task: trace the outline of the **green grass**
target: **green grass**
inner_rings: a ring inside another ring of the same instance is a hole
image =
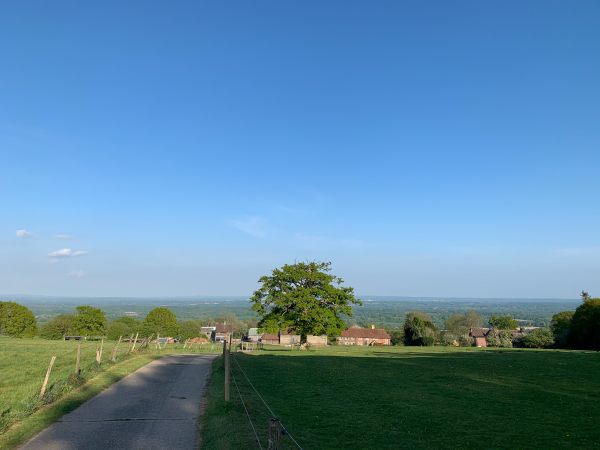
[[[0,449],[12,448],[43,429],[66,413],[72,410],[116,381],[162,355],[183,352],[182,344],[170,345],[159,351],[152,346],[147,350],[131,355],[126,355],[128,343],[120,343],[117,354],[117,364],[109,363],[111,352],[115,342],[105,342],[102,358],[102,364],[99,368],[95,360],[96,349],[101,342],[82,342],[80,366],[82,370],[79,380],[74,375],[77,341],[55,341],[39,339],[15,339],[0,337]],[[50,378],[47,392],[43,399],[39,398],[40,389],[50,360],[53,355],[57,357]],[[185,353],[203,352],[220,352],[220,346],[194,346],[191,350],[186,348]]]
[[[599,448],[600,441],[600,353],[573,351],[429,348],[348,348],[334,346],[327,349],[305,352],[272,348],[249,355],[237,353],[234,357],[273,410],[304,449],[371,448],[565,448]],[[223,369],[218,358],[208,392],[208,403],[202,426],[204,448],[217,449],[258,448],[235,388],[232,385],[232,401],[228,406],[223,403]],[[233,372],[265,449],[270,415],[244,378],[234,362]],[[286,448],[294,448],[288,438],[284,438]]]

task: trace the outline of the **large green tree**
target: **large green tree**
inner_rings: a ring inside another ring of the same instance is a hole
[[[37,331],[37,323],[35,317],[30,309],[24,306],[14,302],[0,302],[0,335],[5,335],[15,337],[32,337],[36,335]]]
[[[572,318],[569,331],[569,339],[572,346],[577,348],[590,349],[600,349],[600,298],[589,298],[584,298],[583,303],[577,308]]]
[[[274,333],[280,330],[291,329],[300,336],[304,343],[308,334],[319,335],[323,334],[332,335],[338,334],[346,327],[344,317],[352,317],[352,305],[362,303],[354,296],[353,287],[342,286],[343,280],[331,273],[331,262],[301,262],[274,269],[271,275],[260,277],[259,282],[263,285],[251,296],[252,309],[260,315],[258,326],[268,332]]]
[[[73,332],[85,336],[104,335],[106,326],[106,320],[104,312],[101,309],[86,305],[76,307],[76,313],[73,318]]]
[[[168,336],[176,336],[178,333],[178,328],[176,316],[170,309],[163,307],[158,307],[151,310],[147,315],[143,322],[142,328],[142,332],[147,335],[153,334],[165,337]]]

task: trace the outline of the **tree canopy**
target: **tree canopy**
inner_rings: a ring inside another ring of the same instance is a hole
[[[563,311],[553,315],[552,318],[550,327],[553,334],[556,345],[560,347],[566,347],[569,343],[569,332],[574,311]]]
[[[435,343],[436,328],[430,316],[424,312],[420,311],[414,311],[407,313],[404,325],[404,334],[405,344],[408,345],[429,346]]]
[[[13,337],[32,337],[36,335],[37,331],[37,323],[35,317],[30,309],[24,306],[14,302],[0,302],[0,335],[5,335]]]
[[[272,333],[282,330],[292,329],[301,336],[303,342],[309,334],[319,335],[323,334],[332,335],[340,333],[346,326],[343,317],[352,317],[352,305],[361,303],[354,295],[352,287],[342,286],[343,280],[331,273],[331,262],[302,262],[275,268],[270,276],[263,276],[258,280],[263,285],[251,296],[252,309],[260,315],[259,327]]]
[[[592,349],[600,349],[600,298],[593,298],[587,297],[574,313],[570,324],[569,333],[569,338],[571,345],[577,348]]]
[[[516,329],[518,324],[516,320],[514,320],[510,315],[498,316],[492,315],[489,320],[490,326],[499,330],[511,330]]]
[[[84,336],[100,335],[104,335],[106,326],[106,320],[104,312],[101,309],[86,305],[75,308],[77,312],[73,318],[73,332],[77,333]]]
[[[480,315],[474,310],[470,310],[463,314],[451,314],[446,321],[446,329],[452,333],[458,336],[464,335],[468,335],[471,328],[477,328],[482,326],[483,321]]]
[[[170,309],[163,307],[158,307],[151,310],[147,315],[142,324],[142,330],[146,335],[157,334],[164,337],[169,336],[174,336],[178,334],[178,328],[176,316]]]

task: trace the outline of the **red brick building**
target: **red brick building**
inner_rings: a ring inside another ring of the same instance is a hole
[[[385,345],[391,345],[391,336],[383,329],[373,327],[367,328],[353,327],[343,331],[341,336],[337,337],[337,341],[339,345],[357,345],[362,346]]]

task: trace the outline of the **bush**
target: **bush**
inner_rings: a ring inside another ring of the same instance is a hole
[[[41,326],[40,331],[40,337],[47,339],[52,339],[56,340],[63,339],[64,336],[72,334],[73,320],[73,315],[64,314],[55,317],[45,324]]]
[[[123,316],[109,323],[107,330],[107,338],[111,340],[117,340],[121,337],[129,337],[139,332],[141,328],[141,322],[137,320],[127,316]]]
[[[492,329],[486,336],[488,346],[493,347],[512,348],[513,344],[512,335],[510,331],[504,330]]]
[[[15,337],[34,337],[37,333],[37,323],[35,317],[30,309],[24,306],[14,302],[0,302],[0,334]]]
[[[554,336],[552,332],[549,328],[539,328],[533,330],[529,333],[524,336],[521,340],[523,347],[530,348],[548,348],[554,345]]]

